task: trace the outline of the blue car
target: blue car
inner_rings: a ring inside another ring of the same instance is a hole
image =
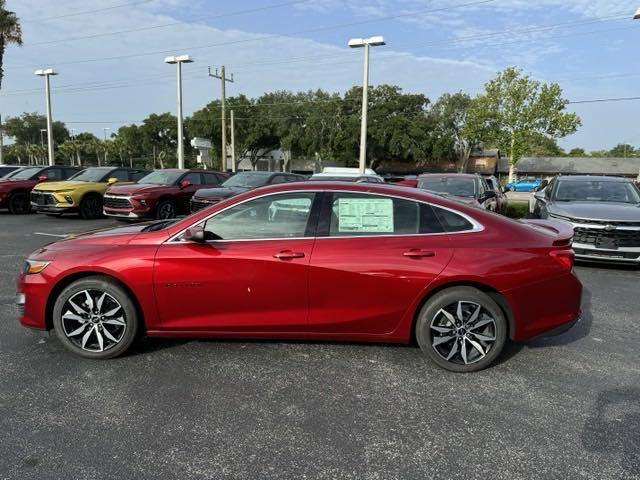
[[[540,178],[526,177],[528,178],[519,179],[511,183],[507,183],[505,187],[505,191],[520,192],[530,192],[534,191],[541,185],[542,181]]]

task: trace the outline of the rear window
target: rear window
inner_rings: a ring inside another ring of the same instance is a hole
[[[434,212],[440,223],[446,232],[451,233],[467,231],[474,229],[474,225],[464,217],[461,215],[439,207],[434,206],[433,208]]]

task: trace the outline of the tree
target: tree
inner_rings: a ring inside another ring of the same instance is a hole
[[[177,118],[169,113],[162,114],[152,114],[147,117],[139,128],[142,134],[144,147],[148,149],[154,149],[157,153],[165,152],[162,163],[170,163],[174,167],[177,163],[176,151],[177,153]],[[185,152],[190,148],[189,143],[185,141]],[[168,161],[171,159],[175,160],[172,162]]]
[[[476,129],[473,125],[467,122],[468,112],[472,101],[470,96],[461,92],[454,94],[443,94],[431,108],[431,114],[435,123],[438,134],[437,139],[437,147],[441,160],[454,155],[459,173],[466,171],[472,149],[480,144],[480,129]]]
[[[574,148],[569,151],[568,155],[571,157],[584,157],[589,156],[583,148]]]
[[[22,34],[19,20],[14,12],[6,10],[5,6],[6,4],[5,0],[0,0],[0,88],[1,88],[4,75],[3,64],[5,50],[8,45],[14,44],[20,46],[22,45]]]
[[[544,84],[529,77],[514,67],[509,67],[485,85],[485,92],[474,99],[471,104],[469,114],[472,119],[472,123],[482,135],[484,142],[492,145],[509,154],[511,164],[509,178],[513,180],[514,166],[521,157],[540,136],[552,139],[558,139],[575,132],[582,122],[576,114],[565,112],[568,101],[562,97],[562,90],[558,84]]]
[[[40,144],[42,141],[42,134],[41,130],[46,130],[47,127],[46,116],[35,113],[29,113],[25,112],[19,117],[11,117],[7,118],[4,124],[4,131],[6,135],[13,138],[16,143],[27,144]],[[63,122],[57,121],[52,124],[54,144],[61,144],[69,138],[69,132]]]
[[[614,148],[610,150],[608,156],[613,157],[622,157],[620,158],[635,157],[640,154],[640,150],[636,150],[632,145],[628,144],[617,144]]]
[[[565,154],[564,150],[558,145],[555,139],[544,136],[538,136],[538,138],[534,139],[527,153],[529,156],[540,157],[553,157],[564,156]]]

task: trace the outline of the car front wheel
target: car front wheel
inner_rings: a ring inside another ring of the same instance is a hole
[[[15,214],[28,214],[31,210],[30,199],[27,193],[20,192],[14,194],[9,198],[8,207],[10,213]]]
[[[162,220],[166,220],[175,218],[176,214],[176,205],[174,201],[169,199],[164,199],[166,200],[161,200],[158,204],[156,208],[156,219]]]
[[[416,337],[422,351],[437,365],[447,370],[464,373],[484,369],[494,362],[501,352],[507,339],[507,324],[505,316],[501,309],[489,295],[473,287],[455,287],[438,292],[426,303],[420,312],[416,324]]]
[[[77,281],[66,287],[56,300],[53,311],[53,323],[58,336],[65,347],[74,353],[83,357],[93,359],[107,359],[121,355],[129,348],[137,336],[138,328],[138,317],[135,306],[128,293],[115,282],[105,277],[87,277]]]
[[[86,195],[83,199],[80,204],[80,214],[83,219],[96,219],[102,217],[102,210],[103,204],[102,197],[98,195],[94,194]]]

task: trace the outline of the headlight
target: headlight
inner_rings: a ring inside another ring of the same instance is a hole
[[[42,273],[41,272],[52,262],[48,261],[42,261],[26,259],[24,263],[22,273],[26,275]]]

